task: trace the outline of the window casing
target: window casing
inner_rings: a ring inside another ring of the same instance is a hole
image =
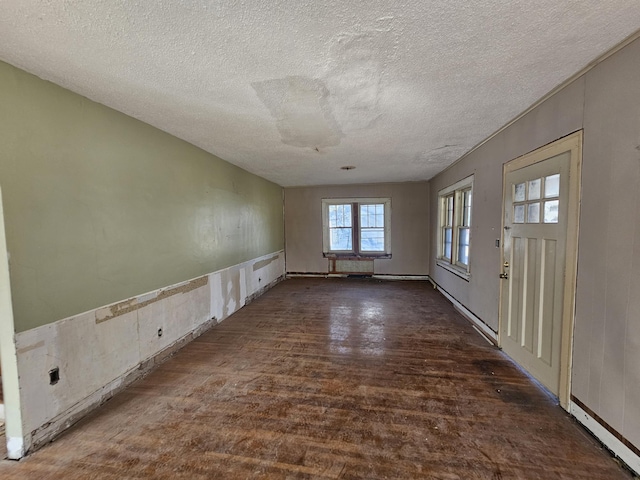
[[[438,212],[439,222],[438,249],[437,264],[450,270],[464,277],[469,277],[469,271],[471,239],[471,230],[473,187],[473,175],[440,191],[438,196],[439,206]]]
[[[341,199],[322,199],[323,234],[323,255],[328,256],[390,257],[391,253],[390,224],[391,216],[391,200],[387,198],[345,198]]]

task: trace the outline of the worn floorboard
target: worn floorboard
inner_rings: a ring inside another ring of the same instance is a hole
[[[343,279],[288,279],[191,343],[148,376],[134,384],[49,445],[18,462],[0,461],[0,478],[69,479],[120,479],[127,478],[190,479],[307,478],[330,479],[628,479],[632,476],[502,354],[482,338],[428,283]]]

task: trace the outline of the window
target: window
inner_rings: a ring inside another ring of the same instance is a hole
[[[323,254],[328,255],[382,256],[390,256],[390,228],[391,202],[389,198],[370,198],[366,199],[322,199],[323,230]]]
[[[469,274],[472,206],[473,175],[439,192],[439,208],[438,212],[439,220],[438,255],[438,264],[465,277]]]
[[[513,223],[558,223],[560,174],[555,174],[527,181],[513,186]]]

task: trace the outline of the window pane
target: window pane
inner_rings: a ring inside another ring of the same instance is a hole
[[[469,228],[462,228],[459,230],[458,249],[458,262],[468,265],[469,257]]]
[[[334,250],[336,251],[341,250],[350,251],[353,249],[352,244],[352,228],[330,228],[330,250]]]
[[[516,205],[514,208],[514,217],[513,222],[516,223],[524,223],[525,211],[525,206],[523,205]]]
[[[559,200],[554,200],[552,201],[546,201],[544,204],[544,223],[558,223],[558,216]]]
[[[351,204],[344,204],[346,205],[342,205],[343,209],[343,223],[339,226],[347,227],[351,227],[352,225],[352,215]]]
[[[361,231],[360,249],[361,251],[378,252],[384,252],[385,248],[384,233],[384,228],[370,228]]]
[[[536,202],[528,205],[527,219],[527,223],[539,223],[540,221],[540,203]]]
[[[378,208],[376,206],[376,222],[375,226],[379,228],[383,228],[385,226],[384,217],[384,210],[378,212]]]
[[[446,212],[447,210],[445,225],[450,226],[454,225],[453,224],[453,195],[446,197]]]
[[[332,227],[336,227],[337,225],[337,206],[333,205],[329,205],[329,226]]]
[[[545,177],[545,198],[554,197],[559,196],[559,187],[560,175],[558,174]]]
[[[443,254],[444,258],[451,259],[452,242],[452,229],[447,227],[444,231]]]
[[[361,227],[369,227],[369,225],[368,206],[364,205],[360,205],[360,223]]]
[[[535,200],[540,198],[541,180],[542,179],[538,179],[527,182],[529,186],[528,199],[531,200]]]
[[[329,224],[330,228],[341,227],[351,227],[352,220],[351,213],[351,204],[341,204],[339,205],[329,205]]]
[[[472,192],[469,190],[463,193],[463,203],[464,207],[462,221],[463,226],[471,226],[471,208]]]
[[[525,187],[525,183],[519,183],[521,184],[516,184],[514,187],[514,202],[518,202],[526,200],[525,199],[525,193],[526,189]]]

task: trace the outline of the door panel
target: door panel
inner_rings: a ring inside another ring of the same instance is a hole
[[[503,238],[503,270],[507,277],[503,280],[502,304],[501,341],[503,349],[551,391],[558,396],[560,379],[561,337],[563,317],[563,281],[565,265],[569,187],[570,152],[565,152],[505,173],[504,233]]]

